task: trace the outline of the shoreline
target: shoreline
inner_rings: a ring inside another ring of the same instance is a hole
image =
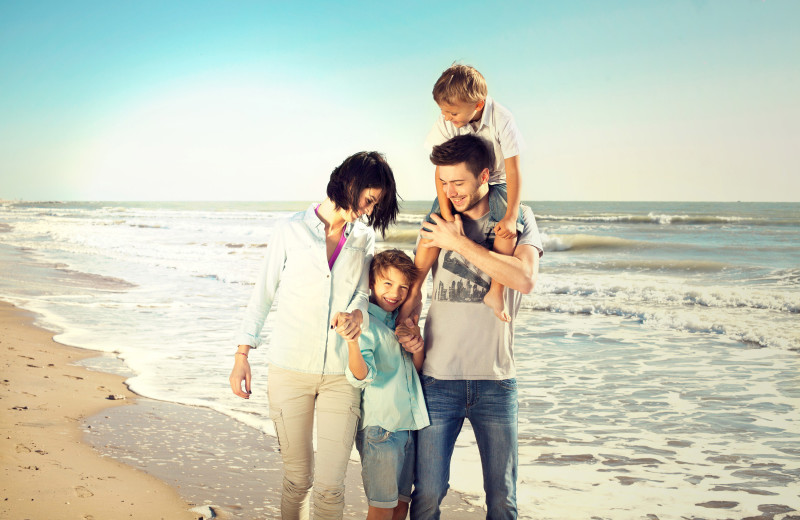
[[[134,401],[135,395],[126,388],[123,377],[89,370],[72,363],[95,355],[93,351],[58,344],[52,339],[53,334],[34,325],[32,314],[0,300],[0,352],[2,356],[3,374],[0,384],[0,454],[0,470],[2,474],[2,499],[0,503],[0,516],[7,518],[71,518],[94,519],[128,517],[139,518],[198,519],[177,491],[152,476],[112,459],[103,457],[82,441],[81,422],[87,417],[106,409],[123,408]],[[109,400],[108,395],[124,395],[126,400]]]
[[[215,410],[150,399],[128,390],[124,377],[74,364],[103,353],[55,343],[52,333],[33,324],[33,314],[0,299],[0,349],[5,373],[0,381],[2,452],[0,463],[3,478],[0,516],[7,518],[81,518],[88,520],[119,517],[179,519],[218,518],[280,518],[281,462],[275,439]],[[365,518],[367,507],[358,462],[350,461],[346,479],[345,518]],[[469,520],[485,518],[484,508],[470,504],[470,497],[451,490],[442,503],[443,516]],[[109,400],[109,395],[124,395],[125,400]]]

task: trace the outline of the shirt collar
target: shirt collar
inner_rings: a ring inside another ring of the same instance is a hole
[[[484,106],[480,123],[479,127],[476,131],[481,129],[484,126],[490,126],[492,116],[493,112],[493,101],[491,97],[487,96],[485,100]]]
[[[319,232],[324,232],[324,224],[316,214],[316,209],[319,204],[315,202],[311,204],[305,213],[304,220],[309,227],[321,231]],[[345,236],[349,236],[352,229],[353,229],[354,223],[346,223],[344,232]]]
[[[386,311],[374,303],[370,302],[368,309],[368,313],[372,316],[376,318],[386,325],[391,329],[394,330],[395,326],[395,320],[398,313],[398,309],[390,313]]]

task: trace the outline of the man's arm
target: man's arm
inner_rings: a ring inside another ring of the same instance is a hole
[[[425,238],[431,240],[430,245],[457,252],[466,258],[478,268],[493,279],[511,289],[527,294],[533,290],[538,275],[539,259],[539,251],[531,245],[520,245],[515,248],[513,256],[502,255],[485,248],[465,236],[460,215],[456,215],[456,221],[448,222],[433,214],[432,218],[436,222],[436,226],[429,225],[432,231],[422,230],[421,235]]]

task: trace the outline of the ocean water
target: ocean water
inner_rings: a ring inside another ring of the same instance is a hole
[[[520,401],[520,458],[519,501],[521,518],[742,518],[770,512],[781,518],[800,505],[800,203],[531,202],[543,235],[545,251],[535,292],[526,296],[516,322]],[[252,352],[254,398],[247,402],[232,395],[227,380],[236,347],[232,339],[276,222],[307,203],[5,202],[0,203],[0,297],[40,314],[40,324],[58,332],[59,342],[110,353],[123,360],[133,375],[128,382],[133,391],[156,399],[211,408],[271,434],[262,350]],[[482,501],[480,469],[473,433],[466,427],[453,459],[453,487],[468,494],[476,504]],[[377,246],[411,250],[427,202],[404,202],[399,222]]]

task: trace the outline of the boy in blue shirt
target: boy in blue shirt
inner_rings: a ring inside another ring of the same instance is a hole
[[[367,519],[404,519],[407,515],[414,478],[416,431],[430,425],[418,373],[424,361],[424,349],[421,341],[417,341],[412,353],[402,348],[397,338],[420,337],[419,329],[410,318],[395,328],[397,310],[407,297],[410,286],[418,276],[418,270],[411,259],[401,251],[394,249],[376,254],[371,263],[369,278],[371,293],[368,311],[370,316],[369,325],[356,339],[348,339],[349,365],[346,374],[349,381],[356,387],[363,389],[360,424],[355,443],[361,456],[363,482],[369,506]]]

